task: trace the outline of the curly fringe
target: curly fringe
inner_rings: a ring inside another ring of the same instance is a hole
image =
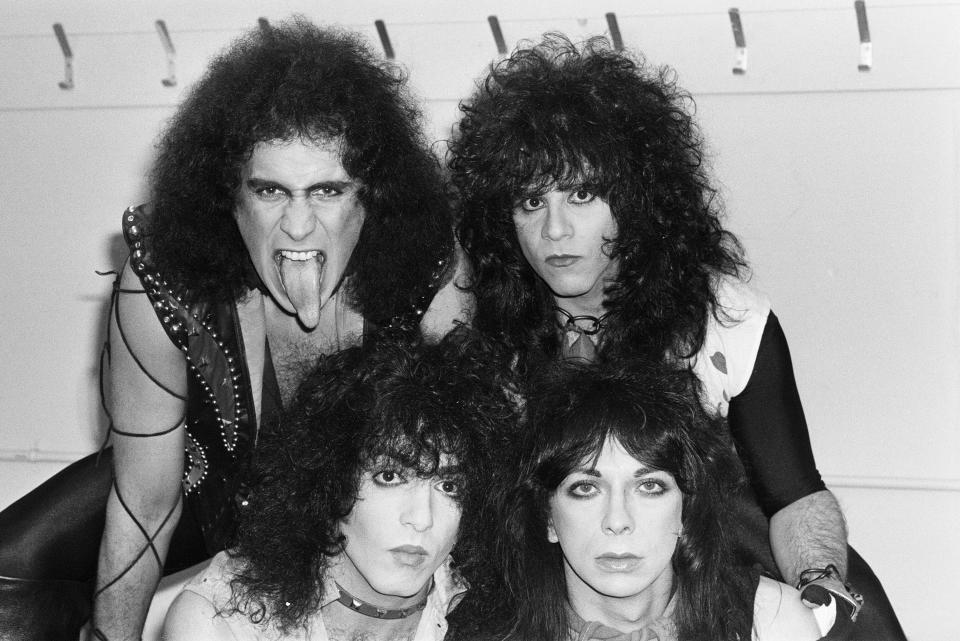
[[[556,351],[552,295],[520,253],[510,211],[520,197],[555,187],[562,189],[584,186],[608,201],[618,227],[618,236],[610,245],[611,256],[620,260],[620,274],[606,295],[609,319],[600,352],[661,358],[691,356],[701,347],[709,313],[719,314],[714,288],[717,275],[742,276],[747,269],[738,240],[720,226],[721,206],[704,168],[701,135],[692,117],[693,99],[676,85],[676,73],[668,68],[650,69],[643,59],[612,50],[605,38],[593,38],[578,46],[556,32],[494,65],[473,96],[460,105],[463,116],[450,149],[451,180],[460,201],[458,237],[476,269],[471,287],[477,298],[476,327],[502,338],[519,351]]]
[[[381,325],[409,308],[424,291],[439,260],[452,252],[452,221],[442,185],[439,165],[421,134],[421,114],[408,94],[404,75],[368,50],[358,35],[327,27],[321,29],[301,17],[273,25],[270,31],[250,30],[212,61],[204,77],[194,86],[162,136],[152,174],[152,200],[159,216],[153,243],[154,259],[163,274],[188,287],[192,300],[235,301],[255,280],[233,213],[241,171],[256,143],[277,140],[339,141],[342,151],[341,161],[348,174],[362,184],[357,196],[368,214],[348,270],[354,303],[365,316]]]
[[[554,641],[567,637],[567,601],[562,556],[558,546],[547,541],[549,499],[566,476],[584,461],[598,456],[607,438],[615,438],[635,458],[651,468],[672,473],[683,493],[682,518],[684,536],[680,539],[673,560],[679,595],[675,619],[679,638],[689,641],[714,640],[734,641],[751,626],[753,597],[748,574],[737,567],[729,535],[729,502],[744,478],[729,443],[720,436],[723,427],[702,408],[698,400],[698,381],[692,373],[649,362],[631,362],[614,367],[565,363],[555,366],[534,383],[527,407],[527,429],[513,450],[515,471],[501,497],[502,518],[496,547],[516,611],[509,638],[530,641]]]
[[[443,452],[455,456],[466,484],[459,499],[462,511],[458,540],[452,551],[454,571],[472,587],[483,591],[496,580],[484,505],[491,488],[499,456],[517,422],[517,407],[508,393],[509,385],[498,357],[466,330],[459,330],[436,345],[413,346],[377,339],[327,358],[303,384],[291,409],[263,434],[248,475],[251,494],[248,507],[241,513],[235,555],[244,559],[245,568],[232,583],[233,595],[228,611],[245,613],[254,623],[270,623],[285,633],[302,626],[321,604],[324,577],[331,559],[340,553],[343,538],[338,525],[353,509],[362,473],[381,456],[391,456],[416,473],[427,477],[435,472]]]

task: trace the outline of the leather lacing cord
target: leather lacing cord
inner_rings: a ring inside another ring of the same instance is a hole
[[[169,395],[180,400],[186,401],[187,397],[169,388],[147,369],[143,362],[132,349],[122,324],[119,309],[120,294],[146,294],[145,289],[132,289],[120,287],[120,276],[116,271],[97,273],[103,275],[115,275],[107,326],[106,339],[101,350],[99,369],[99,390],[101,405],[108,419],[108,429],[100,450],[105,448],[112,434],[135,438],[146,438],[167,435],[185,426],[186,415],[181,415],[173,425],[158,431],[149,433],[137,433],[120,430],[116,428],[106,400],[105,383],[105,372],[111,358],[110,348],[112,335],[111,319],[115,320],[121,340],[128,353],[147,378]],[[134,558],[113,578],[94,592],[94,600],[119,581],[150,551],[162,574],[163,562],[155,544],[156,537],[167,525],[183,501],[182,493],[166,515],[155,532],[151,535],[133,513],[121,492],[114,473],[112,484],[112,488],[121,506],[143,536],[147,543]],[[90,633],[99,641],[109,641],[108,637],[95,625]]]

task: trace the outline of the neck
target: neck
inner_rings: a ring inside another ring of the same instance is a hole
[[[572,298],[554,297],[555,305],[569,313],[572,316],[589,316],[599,318],[606,312],[602,296],[594,300],[584,300],[580,297],[576,298]],[[565,317],[560,317],[561,321],[565,320]]]
[[[433,582],[429,580],[414,594],[405,596],[385,594],[378,591],[368,583],[350,560],[346,554],[341,553],[332,561],[328,569],[328,576],[351,595],[371,606],[393,610],[401,610],[414,607],[424,602],[427,597]]]
[[[585,621],[596,621],[611,628],[627,633],[651,624],[661,617],[666,610],[673,592],[672,572],[669,577],[661,576],[649,586],[639,593],[628,597],[612,597],[598,593],[577,578],[574,585],[568,580],[568,598],[570,606],[577,615]]]

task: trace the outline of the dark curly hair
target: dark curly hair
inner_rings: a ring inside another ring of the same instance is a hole
[[[357,193],[367,215],[347,272],[354,305],[368,318],[383,324],[404,311],[423,294],[439,261],[452,255],[453,242],[452,222],[438,164],[421,133],[421,114],[407,92],[405,77],[398,69],[376,58],[357,35],[329,27],[320,28],[299,17],[269,27],[248,31],[211,62],[205,76],[194,86],[163,134],[152,174],[152,202],[157,214],[152,249],[158,271],[187,287],[193,299],[205,301],[235,300],[248,287],[251,266],[233,214],[241,170],[258,142],[301,139],[319,142],[334,140],[341,142],[343,168],[362,185]]]
[[[475,269],[472,289],[477,299],[476,327],[501,338],[521,352],[532,349],[552,353],[558,348],[553,296],[521,254],[511,213],[520,198],[551,189],[587,188],[610,205],[619,232],[605,250],[619,262],[619,276],[606,293],[607,319],[600,352],[657,358],[691,356],[701,347],[709,313],[718,313],[714,279],[721,274],[739,277],[746,267],[738,240],[721,226],[719,200],[705,173],[699,130],[691,117],[692,98],[676,86],[675,75],[670,69],[651,69],[641,60],[611,49],[605,38],[593,38],[579,46],[556,33],[546,35],[540,44],[516,50],[510,57],[494,65],[473,96],[460,105],[463,116],[449,150],[450,177],[460,202],[458,236]]]
[[[244,569],[233,582],[232,611],[242,612],[257,624],[271,621],[286,632],[301,625],[319,608],[324,577],[331,558],[341,552],[340,522],[349,515],[356,500],[361,475],[384,456],[419,475],[430,476],[437,470],[442,452],[454,456],[465,484],[458,498],[462,511],[458,539],[452,551],[454,571],[472,587],[481,589],[494,578],[489,523],[481,523],[497,463],[517,424],[517,409],[502,368],[495,367],[490,351],[463,332],[455,332],[437,344],[414,346],[376,339],[329,357],[304,381],[291,410],[261,437],[249,474],[250,499],[240,517],[237,545],[232,553],[244,560]]]
[[[672,474],[682,492],[682,531],[672,561],[678,588],[678,602],[674,618],[680,639],[685,641],[749,639],[754,596],[748,571],[738,568],[732,550],[729,502],[742,482],[742,472],[728,443],[722,439],[718,420],[708,415],[697,400],[697,380],[692,373],[658,363],[636,362],[616,367],[566,363],[555,367],[534,384],[527,403],[527,427],[519,448],[516,480],[505,496],[498,552],[517,611],[510,637],[530,641],[560,641],[567,638],[567,594],[561,548],[547,540],[549,500],[565,477],[584,462],[596,459],[608,438],[616,439],[629,454],[648,467]]]

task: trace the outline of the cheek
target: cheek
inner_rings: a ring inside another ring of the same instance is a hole
[[[590,505],[572,506],[561,504],[557,504],[551,509],[550,520],[559,543],[564,550],[572,554],[579,550],[589,547],[594,534],[599,531],[599,525],[602,515],[594,514]]]
[[[434,517],[436,523],[442,526],[436,529],[440,539],[439,543],[449,550],[455,545],[459,531],[462,514],[460,508],[453,501],[449,501],[450,504],[442,507]]]
[[[514,227],[518,243],[524,255],[529,256],[530,250],[534,247],[536,242],[534,226],[531,221],[521,221],[515,218],[514,221]]]

